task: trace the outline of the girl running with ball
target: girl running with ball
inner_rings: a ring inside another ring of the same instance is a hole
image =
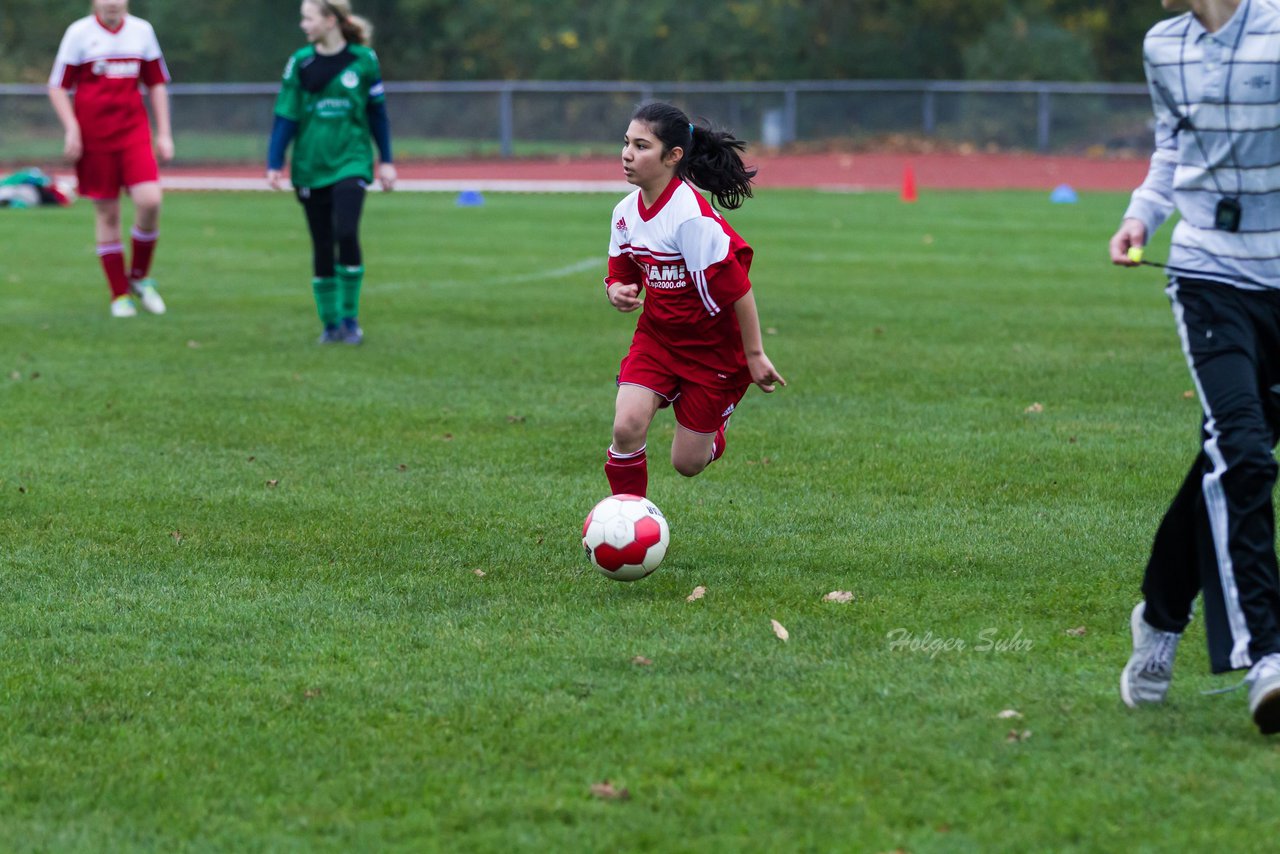
[[[736,209],[752,194],[751,183],[756,171],[742,165],[743,142],[725,132],[695,124],[679,108],[661,102],[647,104],[636,111],[624,137],[621,163],[628,182],[638,187],[613,210],[606,293],[611,306],[622,312],[641,311],[629,351],[620,364],[612,441],[604,466],[612,494],[646,495],[648,483],[646,445],[648,428],[658,410],[671,405],[677,425],[671,451],[672,466],[682,475],[694,477],[725,452],[725,430],[732,412],[752,382],[767,394],[786,383],[765,354],[755,300],[748,276],[753,250],[694,187],[707,191],[721,208]]]

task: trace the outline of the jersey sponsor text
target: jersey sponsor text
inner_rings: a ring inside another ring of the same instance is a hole
[[[646,288],[676,289],[688,286],[688,275],[684,264],[668,264],[654,263],[642,261],[646,279]]]
[[[91,67],[93,75],[119,79],[135,78],[139,76],[141,68],[141,61],[136,60],[96,60]]]

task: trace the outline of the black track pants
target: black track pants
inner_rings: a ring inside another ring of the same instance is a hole
[[[1272,495],[1278,468],[1273,453],[1280,427],[1280,291],[1248,291],[1224,284],[1177,277],[1167,289],[1190,370],[1204,410],[1201,450],[1157,531],[1142,587],[1146,598],[1145,619],[1157,628],[1180,632],[1188,623],[1195,596],[1202,591],[1211,667],[1215,673],[1244,668],[1268,653],[1280,652],[1280,582],[1277,573]]]

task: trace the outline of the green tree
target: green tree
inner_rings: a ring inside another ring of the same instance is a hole
[[[388,80],[565,79],[733,80],[881,78],[898,79],[957,79],[966,75],[1036,77],[1090,74],[1102,80],[1140,80],[1142,33],[1165,14],[1154,0],[1019,0],[1009,13],[1007,0],[730,0],[711,4],[686,0],[394,0],[355,0],[356,11],[377,25],[375,40]],[[154,22],[176,82],[269,81],[277,79],[286,56],[302,44],[296,0],[200,0],[131,0],[131,11]],[[90,0],[0,0],[0,80],[38,82],[46,80],[60,36],[70,21],[89,13]],[[1027,21],[1026,41],[1019,36],[1010,16]],[[1050,53],[1067,50],[1067,62],[1056,62]]]
[[[1011,6],[1001,18],[989,24],[980,37],[963,50],[965,78],[979,80],[1038,80],[1081,81],[1097,79],[1095,66],[1087,40],[1075,34],[1040,14],[1021,12]]]

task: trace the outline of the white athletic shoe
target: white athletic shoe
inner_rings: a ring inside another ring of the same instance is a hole
[[[110,308],[111,316],[115,318],[131,318],[137,316],[137,309],[132,297],[126,294],[115,298],[111,301]]]
[[[1139,705],[1163,702],[1170,686],[1175,653],[1182,635],[1177,633],[1159,630],[1147,623],[1144,618],[1145,603],[1139,602],[1131,613],[1131,631],[1133,642],[1133,652],[1121,675],[1120,686],[1122,699],[1126,706],[1135,707]]]
[[[160,315],[166,313],[166,306],[155,286],[154,279],[148,278],[132,281],[131,286],[132,293],[141,301],[143,307],[149,312],[156,315]]]
[[[1263,657],[1251,668],[1245,680],[1250,687],[1249,698],[1249,706],[1252,717],[1262,734],[1267,735],[1280,732],[1280,654],[1273,653]]]

